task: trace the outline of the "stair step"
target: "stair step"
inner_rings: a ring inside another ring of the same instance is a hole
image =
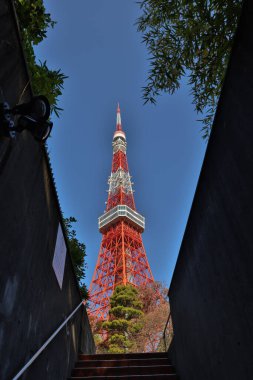
[[[118,360],[114,359],[110,359],[104,360],[106,359],[98,360],[80,360],[76,362],[76,368],[87,367],[114,367],[119,366],[117,367],[124,366],[137,366],[137,365],[141,367],[143,366],[164,365],[169,365],[171,364],[168,358],[151,358],[125,359],[121,359],[119,358]]]
[[[151,353],[139,353],[119,354],[95,354],[91,355],[83,354],[79,354],[79,360],[111,360],[116,359],[114,360],[123,359],[130,359],[147,358],[145,359],[154,358],[167,358],[168,360],[168,356],[167,352],[162,352],[160,353],[155,352]]]
[[[174,368],[169,361],[167,352],[160,353],[140,353],[118,354],[98,354],[92,355],[80,354],[79,359],[76,363],[75,367],[72,372],[72,376],[67,380],[86,380],[90,379],[107,380],[174,380],[178,379]]]
[[[83,376],[107,376],[136,375],[140,375],[163,374],[171,374],[175,373],[173,366],[169,365],[160,365],[156,366],[143,366],[141,367],[137,366],[105,367],[75,368],[72,372],[72,376],[82,377]]]
[[[98,379],[111,380],[109,379],[116,380],[178,380],[178,377],[174,374],[155,374],[151,375],[132,375],[112,376],[103,376],[105,375],[99,376],[89,376],[85,377],[73,376],[67,379],[70,380],[79,380]]]

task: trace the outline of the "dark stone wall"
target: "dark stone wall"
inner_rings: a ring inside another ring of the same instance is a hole
[[[79,290],[70,257],[67,253],[62,291],[58,284],[52,265],[58,226],[63,222],[46,152],[44,146],[33,139],[29,132],[22,132],[15,141],[1,137],[0,142],[0,301],[0,379],[11,379],[59,326],[81,301]],[[76,359],[78,349],[91,354],[95,349],[85,308],[81,307],[78,313],[50,344],[22,378],[24,379],[58,380],[68,377]],[[28,76],[11,1],[0,0],[0,96],[13,105],[21,101],[29,100],[31,96]]]
[[[169,293],[175,335],[173,344],[170,350],[170,355],[182,380],[240,379],[247,380],[253,379],[253,198],[253,21],[253,2],[245,1],[230,60],[210,139],[189,218],[179,254]]]

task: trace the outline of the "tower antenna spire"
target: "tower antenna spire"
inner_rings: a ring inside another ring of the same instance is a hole
[[[122,131],[121,119],[121,115],[120,110],[119,101],[117,105],[117,109],[116,124],[116,131]]]

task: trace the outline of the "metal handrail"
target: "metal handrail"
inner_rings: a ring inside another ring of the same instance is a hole
[[[77,311],[81,306],[83,304],[83,300],[73,311],[67,318],[47,340],[41,347],[31,358],[18,373],[14,376],[12,380],[17,380],[28,368],[35,360],[44,350],[48,345],[60,331],[67,323],[71,318]]]
[[[167,350],[166,343],[166,330],[170,320],[171,320],[171,314],[170,312],[166,323],[165,326],[163,333],[163,337],[164,343],[165,351]]]

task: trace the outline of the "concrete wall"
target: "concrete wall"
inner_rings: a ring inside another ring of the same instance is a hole
[[[170,355],[182,380],[241,379],[245,380],[253,378],[253,21],[253,2],[245,1],[243,11],[217,111],[212,132],[179,255],[172,281],[169,294],[175,333],[174,341],[170,351]]]
[[[11,379],[81,301],[77,283],[70,257],[67,252],[62,290],[59,286],[52,265],[58,226],[61,221],[61,214],[46,152],[43,145],[35,141],[29,132],[24,132],[14,140],[0,137],[0,302],[0,379]],[[79,348],[87,353],[95,350],[85,309],[81,308],[75,317],[59,334],[56,338],[25,374],[22,379],[53,380],[64,379],[68,376],[76,358]],[[31,90],[28,84],[29,79],[27,73],[11,3],[7,0],[0,0],[0,86],[5,99],[13,106],[20,100],[24,101],[30,98]]]

